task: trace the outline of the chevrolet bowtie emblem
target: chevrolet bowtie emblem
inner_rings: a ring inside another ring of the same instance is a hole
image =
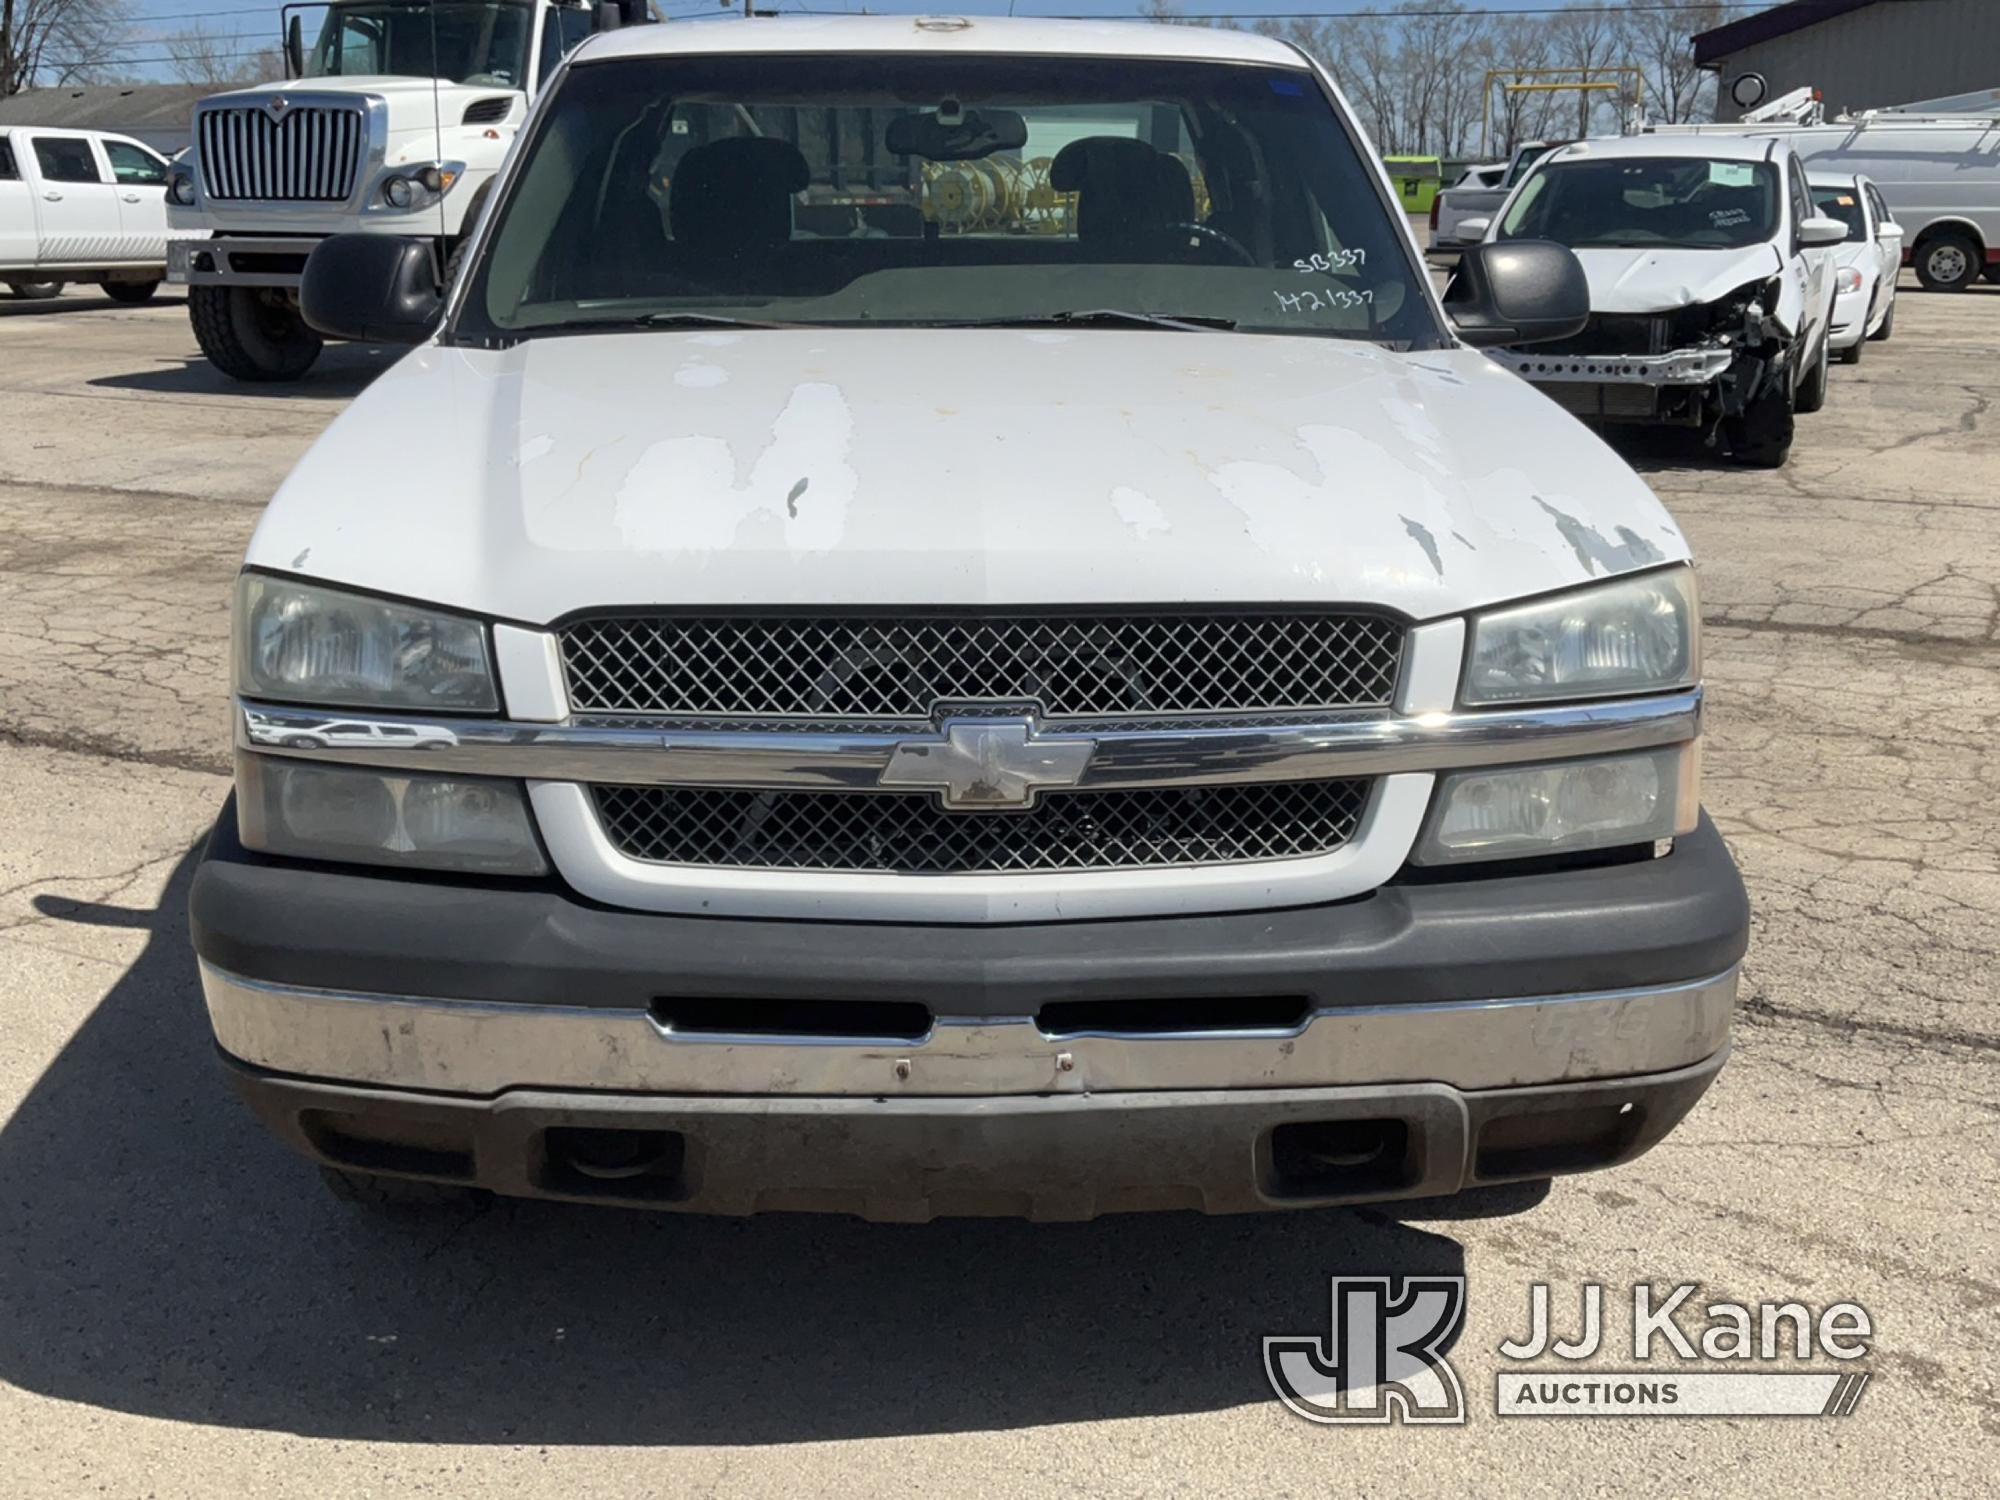
[[[877,781],[882,788],[937,790],[946,808],[960,810],[1016,810],[1032,808],[1041,789],[1074,787],[1079,783],[1096,749],[1095,740],[1086,736],[1045,736],[1037,734],[1031,719],[948,719],[937,736],[899,742]]]

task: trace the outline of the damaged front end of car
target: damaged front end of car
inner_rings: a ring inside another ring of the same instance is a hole
[[[1591,422],[1639,422],[1701,429],[1712,443],[1725,422],[1740,419],[1765,393],[1790,376],[1789,359],[1793,331],[1781,321],[1778,310],[1781,277],[1768,277],[1740,286],[1720,299],[1654,312],[1593,314],[1585,328],[1571,339],[1487,351],[1495,361],[1534,384],[1571,413]]]

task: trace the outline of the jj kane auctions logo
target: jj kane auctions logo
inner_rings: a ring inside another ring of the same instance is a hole
[[[1838,1301],[1817,1312],[1796,1301],[1694,1305],[1700,1284],[1683,1282],[1663,1292],[1646,1282],[1630,1288],[1629,1357],[1644,1368],[1617,1370],[1575,1367],[1607,1350],[1605,1287],[1583,1283],[1571,1337],[1555,1332],[1550,1285],[1536,1282],[1529,1289],[1527,1333],[1497,1345],[1502,1359],[1526,1363],[1551,1357],[1563,1363],[1499,1371],[1494,1408],[1498,1416],[1847,1416],[1854,1411],[1871,1376],[1852,1364],[1869,1354],[1873,1322],[1859,1304]],[[1466,1306],[1464,1277],[1333,1277],[1327,1334],[1264,1339],[1266,1375],[1285,1407],[1313,1422],[1464,1424],[1467,1408],[1461,1377],[1447,1354],[1463,1331]],[[1761,1369],[1774,1361],[1816,1362],[1823,1357],[1842,1366],[1833,1370]]]

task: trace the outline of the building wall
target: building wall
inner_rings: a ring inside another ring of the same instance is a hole
[[[1891,0],[1824,20],[1764,43],[1743,48],[1718,62],[1718,120],[1735,120],[1741,113],[1728,97],[1730,81],[1749,70],[1768,79],[1770,99],[1804,85],[1820,88],[1829,115],[2000,86],[2000,0]]]

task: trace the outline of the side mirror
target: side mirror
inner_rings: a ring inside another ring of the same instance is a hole
[[[323,240],[310,252],[299,289],[302,318],[318,332],[333,338],[369,342],[415,344],[429,338],[439,322],[443,304],[433,252],[428,240],[376,234],[346,233]]]
[[[284,40],[284,56],[287,78],[295,80],[304,77],[304,63],[302,29],[302,18],[295,14],[290,17]]]
[[[1531,343],[1571,337],[1583,329],[1590,314],[1590,288],[1581,262],[1569,248],[1547,240],[1513,240],[1469,246],[1463,253],[1444,296],[1444,306],[1460,339],[1475,347]]]
[[[1898,222],[1891,220],[1883,220],[1878,223],[1875,237],[1879,240],[1900,240],[1903,236],[1902,226]]]
[[[1457,222],[1455,233],[1462,243],[1477,243],[1483,240],[1491,226],[1491,217],[1477,216],[1463,219]]]
[[[645,0],[597,0],[593,12],[593,31],[598,32],[614,31],[624,27],[647,23],[652,20]]]
[[[1847,238],[1848,228],[1842,221],[1825,217],[1816,216],[1803,219],[1799,226],[1799,237],[1801,245],[1807,247],[1823,247],[1839,243]]]

